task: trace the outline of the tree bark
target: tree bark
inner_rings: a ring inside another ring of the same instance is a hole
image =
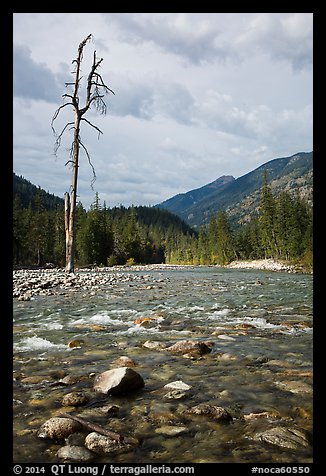
[[[99,425],[92,423],[74,415],[72,415],[68,413],[62,413],[58,416],[66,418],[69,418],[79,423],[85,428],[88,430],[96,432],[109,437],[110,438],[119,442],[120,443],[126,443],[129,441],[124,436],[117,433],[111,431]]]
[[[70,273],[74,272],[75,238],[75,215],[77,199],[77,186],[79,162],[79,151],[81,146],[86,153],[89,163],[93,170],[93,175],[96,179],[94,168],[87,150],[80,138],[80,127],[82,119],[86,122],[101,134],[103,133],[99,128],[83,117],[92,105],[102,114],[106,114],[106,105],[103,99],[104,95],[110,92],[114,94],[112,90],[106,86],[100,74],[96,71],[99,67],[103,59],[97,59],[95,50],[93,56],[93,64],[87,80],[86,101],[84,108],[79,107],[79,97],[78,93],[81,79],[81,64],[83,57],[83,50],[87,42],[91,40],[92,36],[90,33],[79,45],[77,58],[72,62],[76,64],[75,75],[75,81],[72,83],[66,83],[66,86],[74,86],[73,94],[64,94],[63,98],[69,98],[69,102],[62,105],[55,111],[51,125],[54,133],[57,137],[55,147],[55,154],[61,143],[61,139],[68,126],[73,125],[74,133],[71,152],[71,159],[66,163],[72,163],[72,182],[70,196],[67,191],[65,194],[65,226],[66,248],[66,271]],[[75,115],[74,122],[68,122],[64,127],[59,135],[56,134],[53,124],[62,109],[69,105],[73,107]]]
[[[78,179],[79,157],[79,139],[80,123],[81,117],[77,109],[75,112],[74,138],[73,143],[73,155],[72,178],[72,184],[71,195],[69,203],[69,213],[68,228],[66,228],[66,271],[70,273],[74,272],[75,239],[75,214],[77,199],[77,183]]]

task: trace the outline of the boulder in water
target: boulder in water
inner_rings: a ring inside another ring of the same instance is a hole
[[[94,391],[99,392],[106,394],[116,395],[128,393],[144,387],[144,381],[140,374],[128,367],[120,367],[115,369],[109,370],[102,373],[96,377],[93,388]]]

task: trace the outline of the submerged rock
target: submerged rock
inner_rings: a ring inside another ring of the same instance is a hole
[[[85,440],[85,445],[87,449],[95,453],[100,455],[105,454],[114,454],[118,452],[122,452],[124,450],[128,450],[131,446],[127,444],[122,444],[112,439],[107,436],[102,435],[96,432],[91,432],[93,433],[88,434]]]
[[[113,362],[114,364],[119,366],[120,367],[134,367],[139,365],[137,362],[127,356],[121,356]]]
[[[82,430],[81,424],[68,418],[54,417],[46,421],[40,428],[38,432],[38,437],[48,439],[59,439],[57,440],[63,439],[67,437],[71,434]]]
[[[73,339],[68,342],[68,347],[71,348],[79,348],[85,345],[85,341],[82,339]]]
[[[146,317],[142,317],[137,319],[134,321],[134,324],[140,327],[144,327],[149,328],[157,326],[157,319],[153,318]]]
[[[152,350],[162,350],[167,348],[167,346],[163,343],[159,341],[151,341],[149,340],[143,343],[143,347],[145,347]]]
[[[254,437],[255,440],[264,442],[284,448],[292,449],[294,450],[298,449],[307,448],[311,445],[307,433],[303,430],[295,428],[274,427],[261,433],[257,433]]]
[[[102,373],[96,377],[93,388],[94,391],[99,392],[106,394],[117,395],[131,392],[140,388],[144,387],[144,381],[140,374],[128,367],[121,367],[119,368],[113,369]]]
[[[308,384],[302,381],[291,381],[285,380],[287,381],[279,381],[275,382],[275,385],[279,388],[286,391],[297,394],[303,393],[306,394],[311,394],[313,390],[311,385]]]
[[[167,436],[177,436],[184,433],[188,432],[188,428],[184,426],[172,425],[164,425],[155,429],[155,433],[160,434]]]
[[[180,380],[178,381],[176,381],[166,384],[163,388],[171,390],[187,391],[191,389],[192,387],[189,385]]]
[[[194,353],[201,355],[200,356],[211,352],[211,347],[206,344],[207,343],[202,342],[187,340],[182,340],[166,348],[166,350],[167,350],[173,353],[179,353],[183,354]]]
[[[179,400],[187,398],[189,396],[189,392],[188,391],[176,390],[172,390],[164,395],[163,398],[165,398],[171,400]]]
[[[82,446],[72,446],[68,445],[70,446],[65,446],[59,449],[57,453],[57,456],[61,459],[68,460],[74,462],[89,462],[93,460],[95,456],[94,453],[93,453],[86,448]]]
[[[80,406],[86,404],[90,399],[88,395],[87,395],[83,392],[72,392],[67,394],[63,397],[61,402],[63,406]]]
[[[232,416],[230,414],[225,408],[205,403],[201,403],[187,410],[187,413],[199,415],[206,415],[211,417],[215,420],[220,421],[227,422],[232,420]]]

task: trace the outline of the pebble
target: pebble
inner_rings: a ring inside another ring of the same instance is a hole
[[[184,433],[188,432],[188,431],[187,427],[183,426],[164,425],[155,429],[155,433],[160,434],[167,436],[177,436]]]
[[[60,440],[65,438],[71,434],[80,431],[82,428],[79,423],[68,418],[53,417],[48,420],[44,423],[43,423],[38,432],[38,437],[42,438],[51,439],[56,439]]]
[[[100,434],[96,432],[90,432],[85,439],[85,445],[87,449],[97,454],[115,454],[125,448],[125,449],[129,447],[129,445],[123,445],[116,441],[106,436]]]
[[[117,365],[119,367],[134,367],[139,365],[136,361],[132,359],[127,356],[122,356],[120,357],[114,361],[113,360],[113,364]]]
[[[310,442],[306,432],[303,430],[296,428],[274,427],[263,432],[257,433],[254,437],[255,440],[264,442],[280,447],[295,450],[304,448],[308,448],[310,446]]]
[[[75,290],[87,290],[95,295],[94,287],[96,290],[101,286],[115,286],[122,283],[135,282],[151,282],[147,285],[147,289],[154,289],[153,283],[162,282],[162,279],[158,280],[149,275],[139,275],[128,273],[128,269],[135,271],[147,271],[150,269],[176,269],[172,266],[162,265],[143,266],[124,267],[106,267],[102,268],[78,270],[74,273],[67,274],[64,269],[55,268],[51,269],[18,269],[13,271],[13,297],[21,301],[28,301],[39,295],[61,295],[66,291],[72,292]]]
[[[186,391],[191,389],[192,387],[189,385],[180,380],[166,384],[163,388],[173,390],[182,391]]]
[[[200,355],[201,356],[203,355],[211,352],[211,348],[203,342],[194,341],[188,340],[182,340],[178,342],[177,342],[166,349],[172,353],[182,354],[191,353],[195,353]]]
[[[67,394],[63,397],[61,402],[63,406],[79,406],[83,405],[89,401],[90,399],[88,395],[87,395],[83,392],[72,392]]]
[[[226,409],[222,407],[204,403],[201,403],[187,410],[187,413],[201,415],[207,415],[213,418],[214,420],[227,422],[232,420],[232,416],[230,414]]]
[[[64,446],[58,450],[57,454],[58,458],[65,460],[68,460],[74,462],[89,462],[93,460],[95,456],[95,454],[90,451],[86,448],[82,446]]]
[[[300,381],[278,381],[274,383],[276,384],[275,385],[281,389],[292,393],[297,394],[303,393],[310,394],[314,391],[313,390],[312,386],[304,382]]]
[[[85,345],[85,341],[82,339],[73,339],[68,342],[68,347],[71,348],[79,348]]]

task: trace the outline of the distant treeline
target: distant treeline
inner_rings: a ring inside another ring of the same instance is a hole
[[[275,197],[265,178],[260,197],[260,206],[257,216],[236,229],[232,229],[225,211],[221,211],[211,219],[208,226],[195,231],[178,217],[163,209],[137,206],[108,208],[100,200],[97,193],[89,211],[85,210],[80,202],[77,207],[76,224],[76,248],[75,261],[77,266],[110,266],[118,264],[155,263],[170,263],[202,265],[220,264],[224,265],[236,259],[245,259],[274,258],[301,261],[308,266],[312,265],[312,238],[313,224],[311,207],[297,195],[284,192]],[[36,187],[28,205],[25,198],[18,190],[14,196],[13,217],[13,257],[14,265],[43,265],[49,262],[61,267],[65,266],[65,245],[63,201],[47,204],[48,194]]]

